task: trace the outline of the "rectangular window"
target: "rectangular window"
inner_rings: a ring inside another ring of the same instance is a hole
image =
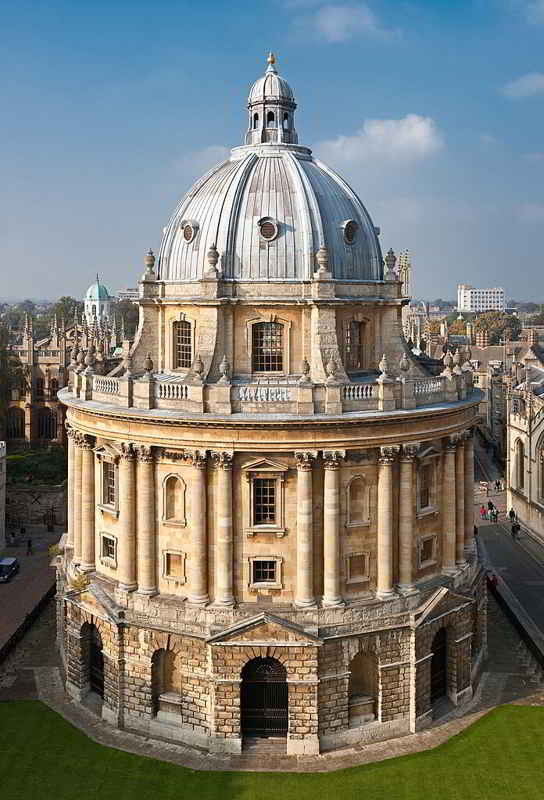
[[[183,554],[167,552],[165,556],[165,568],[166,576],[178,579],[183,579]]]
[[[115,506],[116,498],[116,493],[115,466],[113,463],[105,461],[103,464],[103,496],[102,501],[104,505]]]
[[[174,368],[183,369],[190,369],[192,362],[192,336],[191,323],[186,321],[175,322],[174,333],[175,337],[174,348]]]
[[[436,537],[433,536],[420,540],[419,561],[421,567],[435,562],[435,547]]]
[[[276,479],[262,478],[256,478],[253,482],[253,507],[254,515],[253,524],[257,525],[276,524]]]
[[[277,562],[274,560],[255,560],[252,565],[253,569],[252,583],[276,583],[276,578]]]
[[[368,581],[369,577],[369,554],[365,552],[348,555],[346,559],[346,581],[348,584],[353,583],[360,583]]]
[[[345,341],[346,361],[348,370],[363,369],[363,324],[359,321],[351,320],[345,329]]]
[[[419,497],[419,506],[421,509],[429,507],[431,504],[431,470],[432,468],[430,464],[425,464],[420,469],[419,475],[420,481],[419,490],[420,488]]]
[[[101,554],[102,558],[111,559],[109,560],[115,561],[116,557],[116,542],[114,538],[108,536],[102,535],[102,543]]]
[[[256,372],[281,372],[283,369],[283,324],[272,322],[264,322],[253,325],[252,334],[252,369]]]

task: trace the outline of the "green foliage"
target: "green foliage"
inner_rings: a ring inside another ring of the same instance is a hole
[[[476,318],[474,327],[476,331],[487,330],[489,333],[489,344],[499,344],[504,340],[505,336],[509,336],[512,341],[518,340],[521,330],[521,322],[516,316],[498,311],[490,311],[480,315]]]
[[[139,306],[129,300],[122,300],[117,303],[115,307],[115,314],[124,319],[125,329],[125,333],[128,338],[132,338],[134,336],[138,326],[139,314]]]
[[[8,481],[33,485],[56,485],[62,483],[67,478],[67,461],[63,446],[53,445],[46,450],[27,450],[7,455],[7,477]]]
[[[13,388],[23,385],[25,381],[25,370],[18,356],[12,349],[10,341],[8,329],[4,323],[0,323],[0,439],[5,438],[5,427],[7,411],[11,394]]]
[[[289,800],[313,800],[317,797],[365,798],[373,800],[426,800],[431,797],[446,800],[541,800],[543,791],[542,754],[544,743],[544,708],[528,706],[505,706],[494,709],[461,733],[431,750],[328,773],[235,772],[227,769],[212,771],[187,769],[174,764],[106,747],[93,741],[39,701],[0,702],[0,753],[1,797],[7,800],[36,800],[41,797],[62,800],[132,800],[137,797],[158,800]],[[173,757],[165,745],[165,757]],[[160,754],[160,745],[152,750]]]

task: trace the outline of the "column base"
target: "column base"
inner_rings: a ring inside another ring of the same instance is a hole
[[[132,592],[136,590],[137,588],[137,583],[132,583],[128,584],[120,582],[118,585],[118,588],[123,591],[128,592]]]
[[[93,563],[85,564],[87,563],[82,563],[80,564],[79,565],[79,570],[84,573],[89,573],[95,571],[96,567],[97,566]]]
[[[413,584],[398,584],[396,588],[398,593],[403,597],[407,597],[418,593],[418,591]]]
[[[456,566],[457,570],[459,570],[463,569],[467,566],[467,562],[464,558],[463,560],[460,560],[456,561]]]
[[[294,605],[299,608],[312,609],[317,608],[317,605],[315,599],[305,600],[300,600],[296,599]]]
[[[322,607],[341,607],[345,606],[345,602],[342,597],[334,598],[328,598],[322,597]]]
[[[376,591],[376,598],[379,600],[391,600],[397,598],[397,594],[392,588],[391,590],[381,591]]]
[[[212,603],[212,607],[223,608],[233,607],[237,604],[233,597],[230,599],[224,599],[226,600],[217,599]]]
[[[148,588],[143,588],[139,587],[137,591],[138,594],[141,595],[151,597],[156,595],[159,593],[157,588],[156,587]]]
[[[442,571],[442,574],[446,576],[450,576],[450,577],[455,575],[458,573],[458,569],[455,565],[450,567],[444,567]]]
[[[207,594],[202,596],[187,597],[187,603],[190,605],[203,607],[209,604],[209,597]]]

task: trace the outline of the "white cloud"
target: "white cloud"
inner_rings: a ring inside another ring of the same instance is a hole
[[[520,207],[519,212],[520,219],[524,222],[531,223],[540,223],[544,222],[544,205],[536,203],[525,203]]]
[[[506,84],[502,89],[503,93],[507,96],[513,98],[519,98],[532,96],[537,94],[544,93],[544,73],[533,72],[535,73],[528,73]]]
[[[527,20],[532,24],[544,24],[544,0],[533,0],[527,3],[525,10]]]
[[[484,146],[493,146],[497,144],[499,140],[494,136],[490,134],[486,133],[482,133],[480,136],[480,143]]]
[[[440,150],[444,145],[444,140],[433,118],[410,114],[400,119],[370,119],[365,121],[362,128],[352,136],[339,135],[334,139],[321,142],[315,148],[322,157],[336,163],[358,163],[379,159],[397,162],[413,162],[432,155]]]
[[[219,145],[211,145],[201,149],[185,153],[176,161],[175,166],[179,172],[192,176],[200,176],[210,169],[214,166],[226,160],[229,156],[230,152],[229,148]]]
[[[535,163],[544,162],[544,152],[531,152],[523,155],[522,158],[528,162]]]
[[[371,36],[386,39],[398,36],[398,31],[383,26],[369,6],[363,3],[356,4],[323,4],[311,13],[300,16],[295,19],[294,24],[299,33],[307,37],[309,33],[318,39],[330,43],[340,43],[358,36]],[[296,5],[298,7],[308,6],[311,4],[300,0],[295,3],[291,0],[290,6]]]

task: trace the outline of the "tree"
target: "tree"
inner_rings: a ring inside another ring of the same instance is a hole
[[[489,344],[499,344],[509,336],[511,340],[518,340],[521,330],[521,322],[516,316],[498,311],[489,311],[478,316],[475,322],[475,331],[482,331],[487,330],[489,334]]]
[[[120,317],[124,319],[126,337],[132,338],[137,330],[139,318],[139,309],[138,305],[129,300],[120,300],[115,307],[115,313]]]
[[[66,326],[71,325],[76,309],[80,316],[84,306],[83,302],[76,299],[70,296],[62,296],[57,301],[50,312],[51,319],[56,313],[59,323],[61,318],[65,320]]]

